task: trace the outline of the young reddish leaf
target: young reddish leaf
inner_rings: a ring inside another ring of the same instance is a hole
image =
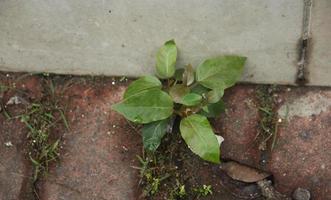
[[[181,101],[183,97],[184,96],[190,92],[190,89],[184,85],[182,84],[178,84],[173,86],[172,86],[169,91],[169,93],[175,103],[181,103]]]
[[[184,73],[183,74],[183,84],[187,85],[187,86],[191,85],[194,81],[194,70],[191,64],[190,64],[186,66],[185,69]]]

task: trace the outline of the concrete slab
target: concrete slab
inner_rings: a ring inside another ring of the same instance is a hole
[[[205,1],[195,0],[174,0],[164,1],[142,0],[105,1],[91,0],[87,1],[67,0],[43,0],[29,1],[19,0],[13,1],[5,0],[0,2],[0,70],[17,71],[41,71],[72,74],[96,74],[136,76],[153,73],[154,69],[155,52],[162,43],[169,39],[175,39],[180,49],[180,58],[178,66],[189,63],[196,66],[205,58],[223,54],[240,54],[249,57],[242,81],[262,83],[294,84],[297,67],[297,44],[301,35],[303,11],[303,0],[264,0],[253,0],[249,1],[233,0],[209,0]]]
[[[331,39],[330,41],[331,35],[331,1],[327,0],[313,0],[311,28],[312,45],[309,62],[308,70],[309,72],[309,80],[311,84],[316,85],[331,85]]]

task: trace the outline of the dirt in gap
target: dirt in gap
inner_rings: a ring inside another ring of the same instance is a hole
[[[192,200],[197,199],[207,199],[205,200],[218,199],[234,200],[237,199],[255,199],[257,200],[264,199],[258,186],[254,183],[246,183],[234,180],[221,170],[219,165],[206,162],[192,152],[181,137],[179,131],[179,118],[176,118],[174,125],[173,132],[166,135],[157,151],[154,153],[143,152],[143,157],[139,157],[141,165],[139,166],[140,176],[140,185],[142,189],[142,193],[139,199],[154,199],[156,200],[167,199],[171,200],[180,199]]]

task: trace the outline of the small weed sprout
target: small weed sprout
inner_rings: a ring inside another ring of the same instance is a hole
[[[59,156],[59,146],[60,140],[56,136],[51,134],[52,128],[56,127],[62,121],[63,126],[69,129],[69,126],[63,111],[59,105],[58,101],[55,97],[54,92],[54,87],[52,81],[47,81],[49,86],[49,90],[42,99],[38,102],[33,103],[27,106],[24,114],[20,115],[21,122],[24,123],[29,130],[27,137],[29,139],[30,147],[29,157],[34,167],[33,181],[34,183],[41,177],[48,173],[49,164],[53,161],[57,160]]]
[[[153,195],[158,192],[159,187],[160,183],[160,179],[158,178],[153,178],[151,181],[151,187],[150,194]]]
[[[211,185],[203,185],[202,187],[194,188],[193,190],[197,195],[199,197],[205,197],[209,195],[212,195],[212,189]]]
[[[186,196],[186,194],[185,185],[180,185],[178,189],[178,197],[180,198],[184,198],[182,197]]]
[[[170,200],[182,199],[187,196],[186,189],[185,190],[185,185],[180,183],[180,182],[177,178],[176,181],[176,185],[174,189],[170,192]]]
[[[139,124],[143,124],[142,133],[144,148],[153,153],[160,145],[162,139],[169,130],[169,125],[174,121],[175,117],[181,118],[180,125],[180,133],[190,150],[205,160],[215,163],[220,163],[220,144],[216,136],[213,131],[208,119],[219,116],[224,109],[224,104],[221,98],[224,94],[224,90],[234,85],[241,77],[246,59],[246,57],[231,55],[215,57],[204,61],[195,69],[190,64],[180,69],[175,68],[177,57],[177,48],[174,40],[166,41],[156,54],[156,74],[158,78],[154,76],[144,76],[131,83],[124,94],[124,99],[119,103],[112,105],[112,109],[123,115],[128,120]]]
[[[141,178],[139,182],[140,185],[143,184],[145,185],[143,193],[144,193],[144,196],[154,196],[159,190],[159,189],[161,182],[169,177],[169,174],[166,174],[162,177],[155,177],[154,172],[152,168],[150,168],[150,164],[152,161],[148,159],[149,158],[144,159],[139,156],[137,156],[138,159],[140,163],[140,167],[133,167],[140,171],[140,178]]]
[[[144,192],[144,196],[154,196],[159,190],[159,189],[161,182],[169,177],[169,175],[167,174],[163,177],[154,177],[154,174],[150,171],[145,173],[146,186],[143,192]]]

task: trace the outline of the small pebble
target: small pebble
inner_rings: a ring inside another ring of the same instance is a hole
[[[301,188],[297,188],[294,192],[292,196],[294,200],[310,200],[310,198],[311,196],[309,191],[305,189]]]
[[[13,145],[11,141],[7,141],[9,142],[5,142],[5,146],[8,147],[12,147]]]
[[[128,151],[128,148],[126,146],[122,146],[122,149],[126,151]]]
[[[15,96],[14,96],[10,98],[6,104],[7,105],[17,105],[22,103],[22,102],[20,98],[21,97]]]

